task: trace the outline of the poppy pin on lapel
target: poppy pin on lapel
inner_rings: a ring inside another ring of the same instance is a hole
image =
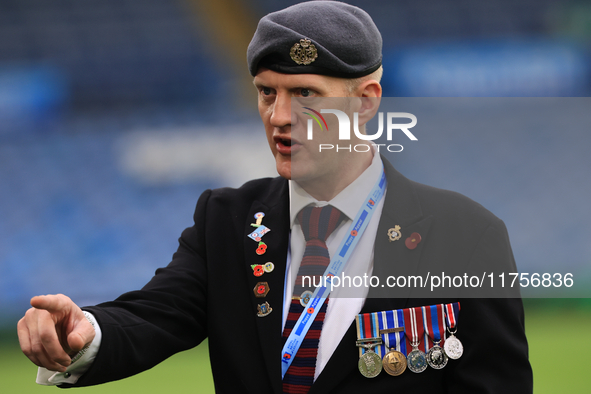
[[[420,234],[416,232],[414,232],[405,240],[405,244],[408,249],[413,250],[418,246],[422,239]]]
[[[265,273],[271,273],[274,269],[274,265],[272,262],[268,262],[264,264],[255,264],[250,266],[252,267],[254,276],[258,277],[263,275]]]
[[[267,282],[258,282],[255,286],[253,290],[255,297],[260,298],[264,298],[269,293],[270,289],[270,288]]]

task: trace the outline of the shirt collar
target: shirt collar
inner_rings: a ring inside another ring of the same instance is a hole
[[[383,164],[380,155],[375,152],[370,165],[362,174],[330,201],[319,201],[310,195],[295,181],[289,181],[290,201],[290,228],[292,228],[296,220],[297,215],[301,209],[310,204],[321,207],[330,204],[338,209],[347,216],[350,220],[354,219],[368,194],[375,184],[381,175],[383,170]]]

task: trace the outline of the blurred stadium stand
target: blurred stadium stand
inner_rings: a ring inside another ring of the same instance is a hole
[[[210,167],[217,161],[202,159],[206,153],[200,151],[185,164],[196,171],[205,168],[216,176],[159,177],[156,183],[127,170],[120,162],[130,146],[141,146],[156,135],[159,142],[177,138],[178,146],[195,143],[195,136],[206,144],[215,143],[205,137],[232,129],[234,150],[220,159],[233,158],[235,163],[257,163],[267,148],[258,123],[251,123],[257,112],[251,104],[247,111],[241,106],[245,77],[236,70],[246,67],[245,48],[236,48],[215,39],[225,29],[223,7],[214,15],[206,0],[0,0],[0,324],[12,324],[8,317],[21,314],[32,295],[45,292],[67,292],[81,303],[106,300],[123,291],[141,286],[158,266],[168,263],[181,230],[191,224],[191,214],[198,195],[206,187],[220,186],[236,179]],[[529,0],[482,2],[463,0],[388,1],[350,1],[371,13],[384,37],[384,96],[590,96],[590,72],[591,7],[584,1]],[[220,6],[241,7],[245,30],[254,30],[258,17],[297,2],[281,0],[216,0]],[[158,170],[167,163],[154,161],[139,171]],[[228,16],[226,23],[234,25],[239,16]],[[423,168],[438,167],[437,162],[422,164]],[[255,140],[255,147],[241,150]]]
[[[223,77],[223,68],[209,58],[206,38],[195,25],[194,19],[182,2],[157,0],[87,0],[83,1],[69,0],[1,0],[0,8],[0,62],[25,64],[44,65],[60,68],[69,79],[71,104],[74,110],[96,107],[116,108],[122,106],[136,106],[144,104],[166,104],[193,101],[205,106],[229,93]]]

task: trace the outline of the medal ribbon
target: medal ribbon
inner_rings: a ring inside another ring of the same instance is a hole
[[[356,316],[357,336],[359,340],[366,339],[376,338],[380,338],[379,329],[379,319],[377,313],[371,313],[369,314],[360,314]],[[377,343],[374,351],[382,357],[379,347],[378,348]],[[365,353],[368,349],[360,346],[361,355]]]
[[[380,330],[386,330],[388,329],[404,327],[404,317],[403,310],[397,310],[393,311],[389,311],[377,312],[379,316]],[[381,352],[383,348],[383,353],[384,355],[392,348],[406,355],[406,344],[404,340],[404,331],[387,333],[383,336],[384,340],[384,345],[379,346]]]
[[[399,351],[405,355],[407,355],[407,351],[406,342],[405,338],[404,331],[395,333],[396,337],[396,350]],[[403,310],[397,310],[394,315],[396,327],[405,327],[405,322]]]
[[[412,346],[412,343],[416,343],[419,342],[419,349],[426,353],[424,340],[421,340],[424,336],[423,312],[422,307],[416,307],[414,308],[408,308],[403,310],[404,315],[405,327],[406,338],[408,342],[408,346]]]
[[[426,337],[428,338],[429,344],[428,350],[432,347],[434,343],[440,342],[445,331],[445,316],[444,307],[443,303],[438,305],[426,306],[422,307],[425,327]]]
[[[459,316],[460,307],[460,303],[458,302],[456,303],[450,304],[446,304],[445,307],[445,313],[447,322],[447,326],[451,331],[455,328],[457,324],[457,320]]]
[[[321,307],[330,293],[330,278],[333,276],[339,276],[343,270],[346,264],[373,215],[374,209],[379,203],[385,192],[387,182],[385,173],[382,169],[382,174],[370,192],[364,203],[359,210],[355,218],[349,228],[347,235],[343,238],[335,256],[332,257],[329,265],[323,275],[327,280],[323,281],[323,285],[316,288],[309,302],[302,312],[289,336],[286,341],[282,351],[282,380],[285,375],[313,322]]]

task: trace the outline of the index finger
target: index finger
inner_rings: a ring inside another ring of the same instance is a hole
[[[72,302],[69,298],[63,295],[60,294],[56,295],[46,295],[36,296],[32,298],[30,302],[33,307],[37,309],[41,309],[46,310],[51,313],[62,312],[69,308],[68,301]]]

